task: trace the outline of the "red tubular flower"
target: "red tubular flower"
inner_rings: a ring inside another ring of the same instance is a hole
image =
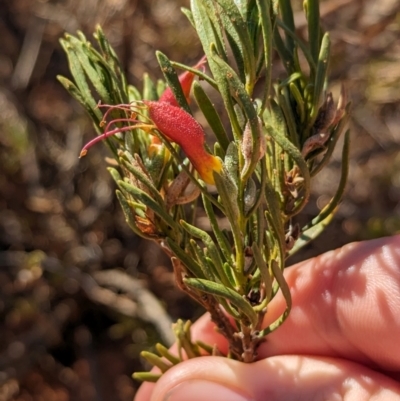
[[[202,127],[192,116],[181,108],[166,102],[156,101],[144,101],[143,103],[148,107],[150,118],[158,130],[170,140],[178,144],[186,155],[202,179],[209,184],[214,184],[213,171],[221,172],[222,164],[219,158],[207,152],[204,147],[205,141],[205,135]]]
[[[187,71],[179,75],[179,81],[181,85],[184,95],[188,103],[191,89],[195,76],[192,72]],[[172,88],[167,87],[160,97],[159,101],[168,103],[174,106],[179,107],[179,105],[171,89]],[[161,142],[157,136],[152,136],[151,143],[149,148],[149,152],[157,152],[160,146],[161,146]],[[193,68],[197,69],[202,68],[206,61],[206,56],[204,55]]]
[[[191,72],[187,71],[179,75],[179,80],[184,94],[187,101],[189,102],[189,97],[194,78],[195,78],[195,74]],[[179,106],[177,101],[171,89],[168,87],[162,94],[158,101],[169,103],[174,106]],[[206,61],[206,56],[203,56],[197,64],[192,68],[199,69],[203,66]]]

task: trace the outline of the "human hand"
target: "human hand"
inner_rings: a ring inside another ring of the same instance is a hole
[[[220,357],[199,357],[182,363],[166,372],[156,384],[144,383],[138,392],[135,401],[208,401],[321,400],[356,400],[400,400],[400,235],[376,240],[350,244],[289,268],[284,273],[291,290],[293,303],[292,311],[283,326],[269,335],[259,349],[258,361],[248,364]],[[222,351],[226,351],[227,345],[223,337],[216,332],[207,314],[192,326],[193,339],[217,345]],[[277,296],[270,304],[265,323],[268,324],[279,316],[285,308],[284,297]]]

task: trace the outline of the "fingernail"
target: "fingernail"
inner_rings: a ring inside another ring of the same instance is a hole
[[[252,398],[245,395],[245,394],[238,392],[214,382],[195,380],[194,380],[181,383],[169,391],[164,398],[164,401],[206,401],[210,400],[217,401],[252,401]]]

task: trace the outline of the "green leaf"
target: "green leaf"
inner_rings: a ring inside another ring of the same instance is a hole
[[[204,208],[208,218],[209,218],[211,227],[220,248],[225,258],[229,263],[233,262],[232,256],[232,252],[231,247],[225,236],[223,234],[219,227],[215,214],[213,210],[212,205],[208,198],[203,195],[202,196]],[[232,285],[235,285],[235,282],[231,282]]]
[[[72,82],[66,78],[62,76],[57,76],[57,79],[70,94],[74,98],[84,107],[97,126],[98,130],[98,125],[102,118],[102,114],[98,108],[93,109],[90,103],[87,103],[87,99],[82,94],[78,87]]]
[[[243,71],[244,75],[241,82],[245,82],[246,89],[250,95],[251,94],[255,83],[255,75],[256,71],[255,64],[253,45],[252,41],[250,37],[247,25],[243,19],[242,15],[233,0],[216,0],[221,8],[219,15],[222,24],[225,30],[229,42],[237,63],[239,72]]]
[[[184,7],[181,7],[181,11],[187,18],[193,27],[195,27],[195,24],[192,12],[188,8]]]
[[[300,200],[294,208],[288,215],[294,215],[300,212],[307,202],[310,194],[310,176],[307,164],[306,163],[299,150],[280,132],[274,129],[274,127],[268,126],[266,128],[267,133],[272,137],[293,160],[298,166],[300,170],[302,176],[304,180],[303,185],[304,192]]]
[[[334,129],[330,135],[327,145],[327,150],[323,156],[320,162],[312,169],[311,173],[311,177],[313,177],[321,171],[328,163],[331,157],[336,146],[337,142],[343,131],[348,122],[350,115],[350,110],[351,104],[349,103],[346,107],[345,115],[342,118],[338,124]]]
[[[123,181],[118,182],[119,187],[129,193],[133,198],[138,200],[142,203],[148,207],[163,221],[172,228],[179,232],[179,227],[177,223],[173,219],[152,197],[145,192],[138,188],[128,183]]]
[[[166,55],[159,51],[157,51],[156,54],[159,64],[166,80],[168,85],[172,91],[180,107],[190,114],[192,113],[185,96],[182,89],[179,79],[178,75]]]
[[[242,180],[246,181],[251,174],[253,173],[259,158],[260,138],[260,127],[256,109],[252,101],[243,84],[233,69],[223,60],[214,53],[213,58],[218,68],[218,74],[220,78],[215,77],[217,82],[224,80],[228,82],[229,87],[231,94],[236,100],[238,102],[247,118],[251,130],[252,138],[252,148],[253,150],[250,164],[245,172],[242,172]],[[240,132],[238,140],[242,137],[242,132]]]
[[[263,284],[263,289],[265,292],[265,304],[267,305],[271,299],[272,293],[272,288],[273,278],[265,261],[256,242],[253,242],[252,249],[255,261],[260,272]]]
[[[224,298],[228,300],[237,308],[240,313],[242,313],[248,317],[253,327],[256,327],[258,322],[258,317],[249,302],[246,300],[237,292],[220,284],[208,280],[193,278],[184,278],[183,280],[186,285],[191,288],[196,290],[210,294],[215,296]]]
[[[236,186],[226,171],[222,170],[221,174],[214,172],[215,185],[216,185],[219,195],[221,199],[221,203],[225,206],[225,213],[231,225],[233,232],[238,234],[240,231],[238,224],[240,214],[237,197],[238,197],[238,191]]]
[[[323,96],[323,91],[326,83],[328,66],[330,51],[330,37],[328,33],[324,34],[321,44],[321,47],[318,59],[316,74],[314,85],[313,101],[312,108],[312,121],[314,122],[318,114],[319,109],[321,105]]]
[[[143,76],[143,94],[142,98],[137,100],[158,100],[158,95],[156,86],[152,80],[151,79],[148,73],[144,73]]]
[[[191,0],[191,9],[196,31],[199,37],[208,60],[210,63],[211,49],[211,45],[216,46],[218,53],[223,59],[227,60],[227,54],[224,43],[224,36],[221,29],[219,18],[219,16],[212,1],[210,0]]]
[[[162,374],[160,374],[149,372],[136,372],[132,374],[132,378],[139,381],[144,382],[156,383],[157,382],[160,377],[161,379]]]
[[[342,168],[340,181],[334,197],[330,201],[313,220],[302,229],[302,233],[289,253],[288,256],[292,255],[309,242],[314,239],[323,232],[323,231],[333,218],[344,193],[345,187],[347,180],[349,168],[350,133],[348,130],[345,135],[344,143],[342,153]]]
[[[172,365],[167,364],[164,360],[155,354],[147,351],[142,351],[140,355],[143,358],[152,365],[156,367],[161,370],[162,373],[164,373],[172,367]]]
[[[290,140],[296,147],[296,148],[300,149],[299,136],[297,129],[295,118],[290,98],[288,88],[286,87],[281,88],[281,92],[278,96],[279,105],[285,117],[286,125],[289,135]]]
[[[108,71],[96,60],[95,54],[92,49],[91,46],[86,43],[80,43],[78,42],[74,48],[77,56],[85,73],[96,91],[99,95],[103,102],[108,104],[113,102],[112,97],[110,89],[113,88],[112,81],[108,75]]]
[[[279,0],[279,5],[283,23],[287,26],[290,31],[295,32],[295,27],[292,6],[290,0]],[[286,34],[286,47],[294,59],[296,57],[295,53],[296,47],[292,37]]]
[[[296,44],[301,50],[305,57],[309,65],[310,69],[310,76],[314,76],[316,69],[316,61],[313,59],[309,49],[307,46],[296,33],[296,31],[290,30],[286,24],[277,18],[276,22],[277,26],[281,27],[285,32],[287,36],[291,37]],[[292,71],[288,73],[292,75],[297,73],[301,73],[300,66],[296,66],[299,71]]]
[[[293,255],[310,242],[316,238],[323,232],[333,219],[336,212],[336,208],[328,215],[323,219],[318,219],[318,223],[315,224],[306,229],[302,229],[302,233],[301,234],[295,243],[292,249],[287,253],[287,258]]]
[[[189,242],[193,253],[197,259],[202,269],[205,278],[213,281],[220,282],[219,275],[215,268],[213,264],[208,261],[204,254],[204,252],[196,242],[194,239],[190,239],[190,241]]]
[[[129,160],[126,155],[119,158],[120,163],[138,180],[147,188],[154,198],[156,202],[160,205],[164,203],[164,200],[155,186],[148,176],[145,175],[142,171],[134,166],[139,166],[138,162],[134,160],[132,161]],[[140,157],[137,154],[136,157]]]
[[[294,65],[293,55],[287,48],[283,40],[277,27],[278,26],[274,26],[273,34],[274,46],[278,53],[281,61],[288,74],[290,75],[296,72],[295,63]],[[277,23],[278,25],[278,21],[277,19]]]
[[[97,102],[94,100],[87,82],[85,74],[75,50],[74,46],[71,43],[72,38],[70,35],[66,35],[66,39],[61,39],[60,42],[64,50],[67,55],[69,64],[69,68],[74,79],[76,86],[80,93],[80,95],[83,100],[82,104],[84,105],[87,110],[91,110],[93,112],[97,107]],[[98,114],[101,121],[101,114],[98,110]]]
[[[196,238],[201,239],[205,246],[208,254],[211,258],[216,268],[216,272],[212,272],[214,276],[218,277],[221,282],[226,286],[230,287],[231,285],[230,281],[226,276],[223,267],[223,261],[219,252],[219,251],[211,237],[211,236],[204,231],[190,224],[183,220],[181,220],[180,223],[183,228],[193,237]]]
[[[176,365],[181,362],[181,360],[172,354],[166,347],[159,343],[157,343],[156,346],[157,351],[160,355],[166,359],[174,365]]]
[[[121,191],[120,190],[116,190],[116,195],[118,199],[124,214],[127,223],[134,233],[140,237],[150,240],[154,240],[154,237],[153,237],[142,232],[137,226],[135,222],[133,213],[131,208],[125,197]]]
[[[171,238],[167,238],[166,241],[167,245],[176,256],[183,264],[188,270],[190,272],[196,277],[204,278],[205,277],[202,269],[198,262],[191,257],[177,244]]]
[[[265,329],[260,332],[260,337],[263,337],[275,330],[280,326],[281,326],[288,316],[290,312],[292,305],[291,295],[289,287],[284,277],[283,272],[279,267],[277,262],[272,259],[271,268],[276,279],[278,283],[280,289],[285,299],[287,305],[285,310],[279,318],[277,319]]]
[[[309,40],[310,52],[317,65],[320,48],[320,21],[319,4],[319,0],[305,0],[304,5],[305,10],[308,24],[308,36]]]
[[[229,139],[224,127],[218,114],[214,106],[200,84],[198,82],[194,82],[193,89],[193,93],[197,103],[199,107],[203,113],[210,127],[213,131],[216,137],[219,144],[225,153],[229,144]]]
[[[297,110],[300,120],[301,123],[304,123],[306,118],[305,110],[306,106],[305,107],[305,102],[297,86],[294,82],[290,82],[289,84],[289,88],[292,95],[296,102],[297,106]]]
[[[272,24],[270,12],[270,0],[256,0],[259,13],[260,24],[262,28],[263,46],[264,55],[265,75],[265,81],[263,90],[262,103],[259,114],[262,115],[267,105],[270,93],[272,72],[272,39],[273,33]]]

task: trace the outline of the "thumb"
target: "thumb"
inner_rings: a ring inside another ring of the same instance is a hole
[[[261,401],[266,399],[276,401],[292,399],[300,400],[342,400],[346,399],[355,400],[400,400],[400,385],[393,380],[381,374],[356,363],[337,359],[287,355],[268,358],[251,364],[245,364],[240,362],[218,357],[205,357],[193,359],[180,364],[165,373],[155,386],[150,401],[229,401]]]

